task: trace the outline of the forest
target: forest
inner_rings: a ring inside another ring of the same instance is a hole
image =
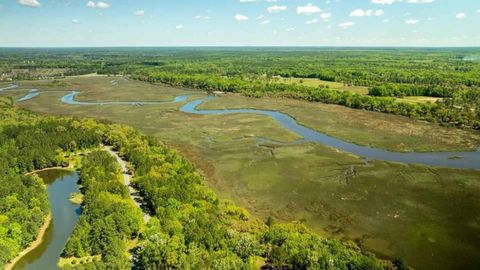
[[[155,217],[147,224],[145,232],[141,234],[139,245],[133,254],[140,269],[253,269],[263,265],[264,269],[314,269],[318,268],[353,269],[401,269],[406,266],[400,261],[389,262],[376,259],[373,254],[358,252],[361,250],[352,242],[342,242],[338,240],[323,239],[310,231],[301,223],[280,224],[269,218],[263,222],[253,217],[245,210],[227,201],[220,200],[213,191],[206,186],[203,178],[193,165],[182,157],[175,151],[166,147],[154,138],[144,136],[132,129],[118,127],[106,133],[106,143],[112,145],[127,160],[133,165],[135,183]]]
[[[51,78],[92,73],[107,74],[122,74],[141,80],[212,91],[234,92],[256,97],[268,96],[293,98],[340,105],[357,109],[396,114],[455,127],[480,129],[480,62],[472,60],[480,53],[476,48],[435,49],[355,48],[118,48],[111,50],[107,48],[89,49],[78,49],[37,50],[33,49],[2,49],[0,69],[4,80],[11,80]],[[292,85],[271,81],[275,77],[292,78],[315,78],[325,82],[326,86],[310,87],[299,84]],[[329,89],[328,82],[342,83],[346,86],[363,86],[369,88],[368,95],[364,95],[343,91]],[[425,96],[442,98],[435,102],[419,103],[404,103],[401,98],[406,96]]]
[[[2,98],[1,103],[1,162],[2,166],[0,212],[1,222],[0,238],[2,266],[32,241],[49,210],[45,186],[36,176],[22,176],[25,172],[49,167],[66,165],[62,153],[79,149],[95,149],[101,142],[110,145],[132,164],[132,171],[136,185],[154,216],[147,224],[143,224],[140,211],[129,198],[128,191],[119,178],[119,167],[115,160],[106,152],[95,150],[83,157],[80,168],[80,185],[84,198],[82,204],[82,214],[61,255],[66,258],[99,257],[86,263],[63,267],[67,269],[128,269],[132,267],[148,269],[252,269],[262,266],[266,269],[300,269],[323,268],[348,269],[405,269],[405,264],[401,260],[390,261],[377,259],[373,254],[364,252],[353,242],[328,239],[316,235],[299,222],[285,224],[277,222],[271,218],[262,221],[252,216],[245,210],[228,201],[222,200],[205,184],[205,179],[193,165],[176,152],[154,138],[146,136],[130,127],[69,118],[39,116],[16,108],[11,99]],[[9,167],[9,160],[24,160],[19,166]],[[133,256],[131,262],[127,252],[130,248]],[[16,151],[27,147],[25,152]]]
[[[92,147],[99,144],[101,137],[94,130],[80,129],[77,122],[72,120],[52,117],[40,117],[24,111],[13,109],[13,99],[3,98],[0,101],[0,269],[34,240],[49,211],[49,204],[45,186],[40,178],[35,175],[24,175],[28,172],[51,167],[66,166],[62,153]]]
[[[78,263],[62,265],[66,269],[132,269],[250,269],[262,267],[266,269],[300,269],[323,268],[346,269],[401,269],[408,268],[402,260],[382,260],[358,247],[355,242],[325,238],[312,232],[301,222],[283,223],[271,218],[260,220],[232,202],[220,199],[205,183],[206,179],[195,166],[175,151],[156,139],[125,126],[72,118],[40,116],[18,109],[12,99],[2,98],[1,102],[0,147],[0,266],[4,265],[32,242],[49,212],[46,187],[38,177],[26,173],[45,168],[68,166],[65,154],[80,150],[90,152],[81,158],[79,183],[83,196],[81,216],[61,255],[62,259]],[[35,80],[48,79],[61,88],[64,76],[89,74],[124,75],[125,80],[129,79],[213,92],[235,93],[256,98],[296,99],[339,105],[355,109],[398,115],[464,129],[480,129],[480,63],[467,56],[480,54],[479,49],[395,49],[263,48],[102,48],[80,49],[0,49],[0,79],[4,85],[24,79]],[[152,218],[147,224],[143,223],[141,211],[135,207],[120,177],[121,172],[116,160],[97,148],[101,143],[112,146],[131,166],[134,184],[142,196]],[[435,97],[434,102],[407,103],[404,97]],[[302,81],[307,78],[318,82],[318,86],[307,85]],[[363,93],[346,90],[350,87],[364,87]],[[345,87],[332,89],[331,82]]]
[[[72,257],[79,258],[100,255],[101,260],[91,262],[82,266],[88,269],[126,269],[131,268],[131,263],[125,252],[128,242],[137,237],[143,222],[141,212],[130,199],[128,189],[119,179],[120,170],[116,160],[105,151],[95,151],[84,157],[81,164],[80,183],[83,195],[82,214],[74,230],[67,243],[62,256],[67,258]]]

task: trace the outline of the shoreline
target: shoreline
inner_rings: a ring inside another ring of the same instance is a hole
[[[26,173],[25,175],[31,175],[39,172],[51,170],[62,170],[71,171],[75,169],[73,168],[69,166],[70,167],[52,167],[41,169]]]
[[[12,270],[18,261],[21,259],[30,252],[39,246],[43,241],[46,231],[50,225],[52,221],[52,215],[51,210],[46,217],[43,224],[40,228],[38,233],[34,241],[32,241],[28,247],[23,250],[14,258],[7,264],[5,265],[4,270]],[[71,170],[71,168],[69,167],[49,167],[51,168],[47,168],[41,169],[26,173],[25,175],[31,175],[39,172],[57,169],[64,170]]]
[[[49,212],[45,219],[44,223],[40,229],[35,240],[32,242],[30,244],[27,248],[23,250],[13,259],[5,266],[4,270],[12,270],[18,261],[21,259],[30,252],[38,247],[43,241],[46,232],[52,221],[52,214],[53,213]]]

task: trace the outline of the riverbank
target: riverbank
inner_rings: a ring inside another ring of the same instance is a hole
[[[44,223],[40,229],[35,240],[30,244],[30,246],[25,249],[18,254],[10,263],[5,266],[4,270],[12,270],[17,262],[26,255],[30,252],[38,247],[42,242],[46,232],[52,221],[52,215],[50,211],[49,213],[45,219]]]
[[[71,171],[74,169],[71,167],[49,167],[51,168],[46,168],[33,171],[25,174],[26,175],[30,175],[41,172],[51,170],[62,170]]]
[[[52,222],[52,215],[51,210],[48,215],[46,217],[44,223],[40,229],[35,240],[32,242],[30,244],[27,248],[21,251],[10,263],[5,266],[4,270],[12,270],[16,264],[21,259],[30,252],[40,246],[43,242],[46,231]],[[45,171],[54,170],[63,170],[70,171],[73,169],[70,167],[49,167],[51,168],[47,168],[41,169],[26,173],[25,175],[30,175]]]

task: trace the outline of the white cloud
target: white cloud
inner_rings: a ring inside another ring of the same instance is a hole
[[[295,28],[291,27],[289,29],[288,27],[285,31],[289,32],[294,31],[295,31]]]
[[[354,9],[350,14],[351,17],[356,17],[373,16],[382,16],[384,15],[384,11],[380,9],[379,10],[375,10],[367,9],[369,10],[358,9]]]
[[[100,1],[101,2],[97,2],[96,5],[96,7],[102,9],[106,9],[110,7],[110,5],[108,3]]]
[[[88,1],[86,5],[86,7],[91,8],[106,9],[110,7],[110,6],[111,5],[106,2],[100,1],[96,3],[92,1]]]
[[[344,23],[340,23],[338,26],[345,29],[350,27],[354,25],[356,23],[352,22],[342,22]]]
[[[410,24],[411,25],[416,24],[420,21],[419,20],[413,19],[407,19],[409,20],[405,20],[405,24]]]
[[[235,20],[240,21],[247,21],[249,18],[246,16],[241,14],[237,14],[234,16]]]
[[[77,19],[72,19],[72,21],[71,22],[75,24],[77,24],[81,22]]]
[[[181,23],[180,25],[178,25],[177,24],[176,29],[180,30],[185,28],[184,27]]]
[[[134,12],[134,15],[137,16],[144,16],[145,15],[145,11],[143,10],[138,10]]]
[[[310,15],[316,13],[320,13],[322,10],[317,6],[313,5],[310,3],[305,6],[298,6],[297,9],[297,14],[303,14]]]
[[[270,21],[269,20],[265,20],[259,23],[261,25],[265,25],[270,23]]]
[[[371,1],[374,5],[375,4],[390,5],[396,2],[400,2],[402,0],[373,0]]]
[[[320,15],[321,19],[326,20],[324,21],[328,21],[332,16],[332,14],[330,13],[321,13]]]
[[[208,16],[198,15],[194,17],[196,18],[194,19],[204,20],[208,20],[211,18]]]
[[[96,5],[93,1],[89,1],[86,3],[86,7],[91,8],[95,8],[96,6]]]
[[[433,0],[407,0],[407,3],[422,4],[427,3],[431,3],[435,1]]]
[[[436,0],[371,0],[371,3],[375,4],[390,5],[395,3],[404,2],[412,4],[425,4],[432,3]]]
[[[314,19],[306,21],[306,24],[313,24],[318,22],[318,19]]]
[[[271,6],[267,8],[267,12],[270,13],[274,13],[287,10],[287,6],[283,6],[275,5],[273,6]]]
[[[456,15],[457,20],[458,19],[462,19],[466,18],[466,14],[462,12],[457,14]]]
[[[23,6],[34,7],[40,7],[41,5],[41,3],[37,0],[18,0],[18,3]]]

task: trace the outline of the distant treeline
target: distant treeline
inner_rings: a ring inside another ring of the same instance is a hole
[[[479,54],[479,48],[425,49],[305,48],[94,48],[73,48],[69,49],[0,49],[0,74],[7,79],[33,79],[42,78],[42,69],[59,69],[61,74],[72,75],[91,73],[132,75],[138,78],[201,89],[243,93],[252,96],[283,96],[342,105],[355,108],[407,116],[456,127],[479,128],[480,97],[480,62],[472,61],[465,61],[465,57]],[[338,82],[348,85],[369,87],[369,96],[378,97],[427,96],[449,99],[434,104],[406,104],[392,101],[339,93],[325,89],[310,89],[269,83],[274,76],[294,78],[316,78],[321,80]]]
[[[393,97],[416,96],[425,96],[434,97],[449,98],[453,98],[455,91],[454,89],[444,87],[440,86],[428,85],[416,85],[394,84],[385,84],[387,85],[374,86],[369,88],[368,94],[374,96]]]
[[[338,91],[325,88],[318,88],[299,85],[292,85],[266,82],[259,80],[247,80],[240,78],[230,78],[201,74],[189,75],[174,73],[159,72],[153,69],[147,69],[137,73],[133,78],[150,82],[160,82],[176,86],[196,88],[211,91],[220,91],[241,93],[248,96],[260,97],[265,96],[287,97],[331,104],[337,104],[356,109],[360,109],[377,112],[390,113],[438,123],[442,125],[480,129],[480,110],[476,109],[480,101],[478,97],[479,90],[465,92],[465,95],[472,95],[475,103],[461,95],[456,99],[448,99],[442,102],[432,103],[421,103],[415,104],[400,102],[393,98],[362,95],[345,91]]]
[[[17,69],[35,70],[44,68],[53,69],[62,69],[65,75],[81,74],[97,72],[104,74],[127,74],[141,67],[155,67],[164,72],[179,72],[185,74],[208,74],[224,76],[276,76],[306,78],[317,78],[323,80],[341,82],[347,84],[363,86],[374,86],[386,83],[399,84],[428,85],[446,86],[451,88],[480,86],[480,62],[465,61],[466,57],[479,54],[479,50],[475,48],[451,49],[402,49],[328,48],[88,48],[50,49],[0,49],[0,72],[7,73]],[[27,76],[22,73],[18,73],[19,76]]]

